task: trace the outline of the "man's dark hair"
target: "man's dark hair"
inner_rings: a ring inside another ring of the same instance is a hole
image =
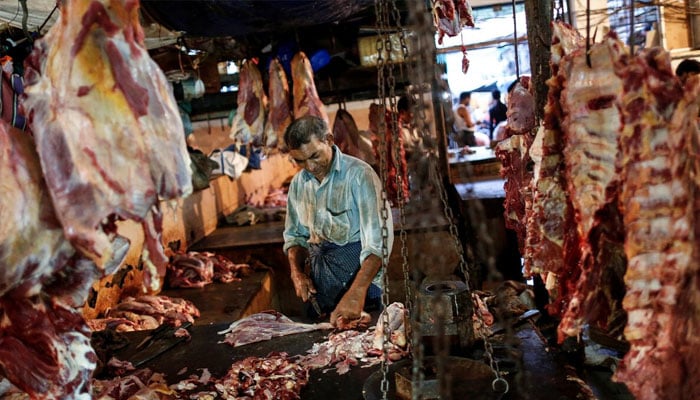
[[[314,136],[320,141],[325,140],[329,132],[328,124],[321,118],[315,116],[307,115],[293,121],[287,128],[284,135],[284,141],[289,150],[294,150],[299,149],[302,145],[307,144],[311,141],[312,136]]]
[[[492,98],[495,100],[500,100],[501,94],[501,93],[498,89],[494,89],[492,92]]]
[[[401,112],[402,111],[409,111],[410,109],[410,105],[411,103],[408,96],[406,95],[402,95],[399,99],[397,103],[397,111]]]
[[[684,74],[691,73],[700,73],[700,62],[696,60],[692,59],[685,59],[680,62],[676,68],[675,72],[676,76],[680,76]]]
[[[460,93],[459,101],[461,102],[466,99],[471,97],[471,92],[467,92],[469,91]]]

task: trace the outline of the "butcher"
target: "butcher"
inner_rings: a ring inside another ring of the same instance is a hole
[[[284,139],[292,159],[301,169],[293,178],[289,188],[283,248],[289,260],[291,277],[297,295],[304,302],[307,315],[311,318],[324,317],[330,313],[330,322],[340,328],[360,319],[363,311],[371,311],[381,307],[382,247],[390,254],[393,241],[393,225],[390,212],[387,219],[382,218],[382,209],[389,210],[388,202],[382,200],[382,183],[370,165],[359,159],[342,153],[333,141],[333,135],[324,119],[314,116],[304,116],[294,121],[285,131]],[[383,240],[383,225],[386,225],[387,239]]]

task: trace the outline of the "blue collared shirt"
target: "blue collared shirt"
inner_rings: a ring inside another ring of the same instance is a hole
[[[360,159],[343,154],[334,144],[334,155],[330,170],[321,183],[306,170],[299,171],[293,178],[289,188],[284,235],[284,252],[294,246],[302,246],[308,249],[308,244],[328,241],[340,245],[360,241],[362,246],[360,257],[360,264],[370,253],[382,258],[382,184],[371,166]],[[387,201],[388,216],[386,223],[388,236],[387,249],[390,255],[393,242],[393,223],[389,206]]]

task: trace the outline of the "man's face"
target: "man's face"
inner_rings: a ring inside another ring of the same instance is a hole
[[[296,164],[305,169],[315,177],[320,183],[329,172],[333,156],[332,139],[332,135],[328,135],[325,141],[321,141],[313,135],[309,143],[301,145],[299,149],[290,150],[289,153]]]

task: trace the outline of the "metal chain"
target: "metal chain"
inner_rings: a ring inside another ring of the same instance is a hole
[[[377,126],[378,148],[380,163],[380,174],[382,183],[387,181],[387,166],[385,137],[386,133],[386,108],[385,75],[386,64],[383,55],[385,47],[386,7],[385,0],[375,0],[375,11],[377,22],[377,39],[375,44],[377,53],[377,87],[381,110]],[[390,215],[386,190],[382,190],[382,208],[381,212],[382,220],[382,264],[383,272],[382,283],[382,300],[383,310],[386,310],[389,303],[389,285],[387,269],[389,256],[388,251],[388,238],[389,234],[387,224]],[[383,400],[387,399],[389,389],[388,370],[388,339],[389,319],[386,312],[382,312],[381,316],[383,324],[382,358],[381,369],[382,378],[380,388]]]
[[[457,233],[457,229],[454,220],[454,215],[449,205],[444,186],[439,176],[439,172],[435,163],[431,163],[430,168],[431,177],[438,187],[438,191],[440,195],[440,199],[443,205],[445,215],[449,223],[450,234],[454,241],[460,262],[459,264],[460,270],[464,276],[467,291],[471,293],[469,286],[470,282],[470,276],[465,259],[463,249]],[[493,347],[481,329],[477,329],[475,333],[483,340],[484,344],[485,353],[489,363],[490,368],[495,376],[492,387],[495,392],[497,384],[500,383],[505,386],[503,393],[508,392],[508,383],[501,376],[498,363],[493,356]],[[479,312],[478,307],[475,309],[479,320],[483,322],[483,315]]]
[[[405,304],[409,312],[413,312],[413,290],[411,286],[410,275],[409,276],[410,266],[408,256],[406,221],[405,200],[401,190],[399,198],[399,209],[400,231],[399,233],[401,244],[402,269],[404,282],[405,298]],[[404,64],[408,66],[409,74],[412,68],[409,62],[409,50],[406,41],[405,31],[402,26],[400,11],[396,5],[395,1],[391,1],[392,13],[398,32],[399,43],[401,48],[402,60]],[[400,182],[397,174],[397,187],[401,187]],[[399,159],[398,150],[395,154],[395,160]],[[412,98],[411,94],[406,89],[406,95]],[[410,106],[416,102],[409,102]]]

